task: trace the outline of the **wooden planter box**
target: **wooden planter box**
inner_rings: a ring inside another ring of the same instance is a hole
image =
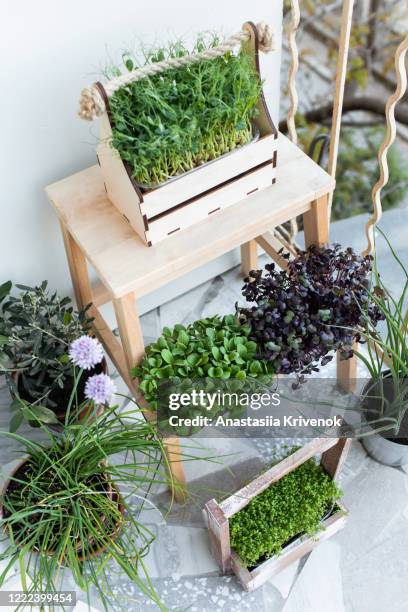
[[[97,148],[97,156],[101,169],[108,197],[146,244],[150,246],[248,197],[249,208],[251,195],[276,182],[277,146],[278,133],[269,114],[263,94],[258,101],[258,113],[253,125],[259,133],[259,139],[185,174],[154,189],[146,190],[133,179],[128,164],[122,161],[118,153],[110,144],[112,134],[109,109],[109,101],[103,86],[98,82],[99,90],[105,102],[106,111],[101,118],[100,129],[100,143]],[[251,34],[251,39],[246,45],[251,52],[256,69],[260,74],[258,54],[258,39],[256,26],[248,21],[247,26]]]
[[[341,502],[337,502],[333,511],[322,523],[324,530],[312,537],[304,535],[299,537],[283,549],[280,555],[274,556],[258,565],[250,571],[242,561],[239,556],[230,546],[229,519],[248,504],[255,497],[275,482],[288,474],[300,465],[317,454],[322,453],[321,464],[325,470],[333,479],[337,480],[351,443],[351,439],[325,438],[319,438],[312,441],[259,476],[250,483],[220,503],[213,499],[207,502],[204,511],[204,517],[209,530],[212,552],[223,573],[234,573],[246,591],[253,591],[269,579],[306,554],[310,552],[317,546],[319,542],[328,538],[344,527],[347,515],[347,511]]]

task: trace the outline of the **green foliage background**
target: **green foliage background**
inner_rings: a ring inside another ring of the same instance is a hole
[[[370,215],[373,209],[372,198],[372,189],[379,177],[377,154],[385,134],[385,130],[382,126],[365,128],[354,128],[346,127],[341,130],[337,168],[336,187],[334,194],[331,219],[334,221],[365,213]],[[401,205],[406,195],[408,184],[408,164],[395,144],[388,152],[389,178],[388,184],[382,192],[382,202],[383,210],[387,210]],[[316,123],[306,126],[304,120],[299,116],[300,128],[299,132],[301,145],[305,153],[309,151],[312,140],[317,135],[323,134],[327,131],[318,127]]]

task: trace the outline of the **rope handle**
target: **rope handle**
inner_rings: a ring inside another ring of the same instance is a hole
[[[395,108],[397,103],[403,96],[407,88],[407,73],[405,65],[405,59],[408,49],[408,34],[400,44],[397,49],[395,57],[395,67],[397,79],[397,84],[394,92],[387,101],[385,111],[387,129],[385,137],[378,153],[378,161],[380,172],[380,177],[372,189],[373,213],[369,220],[366,224],[365,229],[367,240],[367,247],[363,255],[371,254],[375,249],[374,238],[374,229],[382,215],[381,192],[388,182],[389,178],[389,172],[387,156],[389,149],[394,142],[396,137],[397,131],[395,116]]]
[[[250,40],[251,33],[248,27],[244,24],[241,31],[229,37],[220,45],[195,54],[188,54],[184,56],[171,58],[155,63],[148,64],[123,75],[113,78],[106,83],[104,87],[107,97],[111,96],[119,89],[131,83],[172,68],[178,68],[190,63],[195,63],[205,60],[211,60],[224,55],[238,45]],[[103,114],[106,109],[105,103],[97,87],[95,83],[91,87],[85,88],[81,92],[79,116],[83,119],[91,121]],[[273,50],[273,33],[271,27],[264,22],[257,23],[258,42],[260,51],[267,53]]]

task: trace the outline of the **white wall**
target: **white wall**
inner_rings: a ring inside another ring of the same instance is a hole
[[[190,38],[198,31],[221,28],[227,35],[237,31],[245,20],[268,21],[276,30],[278,48],[280,44],[282,0],[202,0],[196,3],[189,0],[45,0],[31,1],[0,0],[1,153],[1,191],[0,282],[7,279],[32,285],[48,277],[51,286],[65,292],[72,290],[56,217],[44,194],[44,186],[95,163],[94,148],[98,125],[81,121],[77,116],[78,98],[82,87],[95,81],[109,58],[118,59],[122,51],[140,40],[145,43],[168,40],[178,36]],[[268,78],[264,89],[275,121],[278,113],[280,52],[262,58],[263,73]],[[168,289],[152,300],[164,301],[176,292],[186,288],[185,284]],[[200,280],[234,261],[231,257],[201,274]],[[144,310],[154,304],[151,300],[144,303]]]

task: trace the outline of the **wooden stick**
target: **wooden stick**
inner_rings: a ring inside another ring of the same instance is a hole
[[[298,139],[296,130],[295,119],[298,106],[298,96],[296,86],[296,77],[299,67],[298,50],[296,40],[296,35],[300,21],[300,10],[298,0],[291,0],[291,21],[288,35],[289,43],[289,47],[291,55],[291,61],[288,79],[288,87],[290,99],[290,107],[287,116],[287,125],[290,139],[295,144],[297,144]]]
[[[354,0],[345,0],[343,3],[338,57],[336,71],[336,79],[330,142],[328,169],[329,173],[334,180],[336,174],[337,162],[344,96],[344,92],[346,79],[348,58],[353,11]],[[331,210],[333,198],[333,191],[329,197],[328,215],[330,219]]]
[[[396,88],[393,94],[387,100],[385,112],[387,127],[386,135],[378,153],[378,161],[380,172],[380,177],[374,186],[372,192],[372,197],[374,212],[365,227],[368,245],[366,249],[362,254],[365,255],[373,252],[375,247],[374,242],[374,227],[381,217],[382,213],[381,192],[384,186],[388,183],[389,173],[387,157],[389,149],[395,140],[397,131],[395,116],[395,108],[397,103],[403,96],[407,88],[407,74],[405,64],[405,59],[408,49],[408,33],[397,49],[395,57],[395,66],[397,81]]]
[[[275,262],[279,266],[283,269],[287,269],[288,265],[288,260],[284,258],[282,253],[278,253],[283,247],[286,254],[289,252],[290,257],[293,258],[293,255],[283,244],[272,232],[266,232],[258,237],[257,236],[256,241],[258,244]]]
[[[288,88],[290,99],[290,105],[287,116],[287,122],[289,137],[294,144],[298,144],[298,139],[295,122],[298,105],[298,95],[296,87],[296,78],[299,67],[299,58],[298,49],[296,41],[296,36],[300,21],[300,9],[298,0],[291,0],[291,21],[288,33],[288,41],[291,58],[288,79]],[[293,244],[298,231],[297,219],[293,217],[290,221],[289,241]]]

